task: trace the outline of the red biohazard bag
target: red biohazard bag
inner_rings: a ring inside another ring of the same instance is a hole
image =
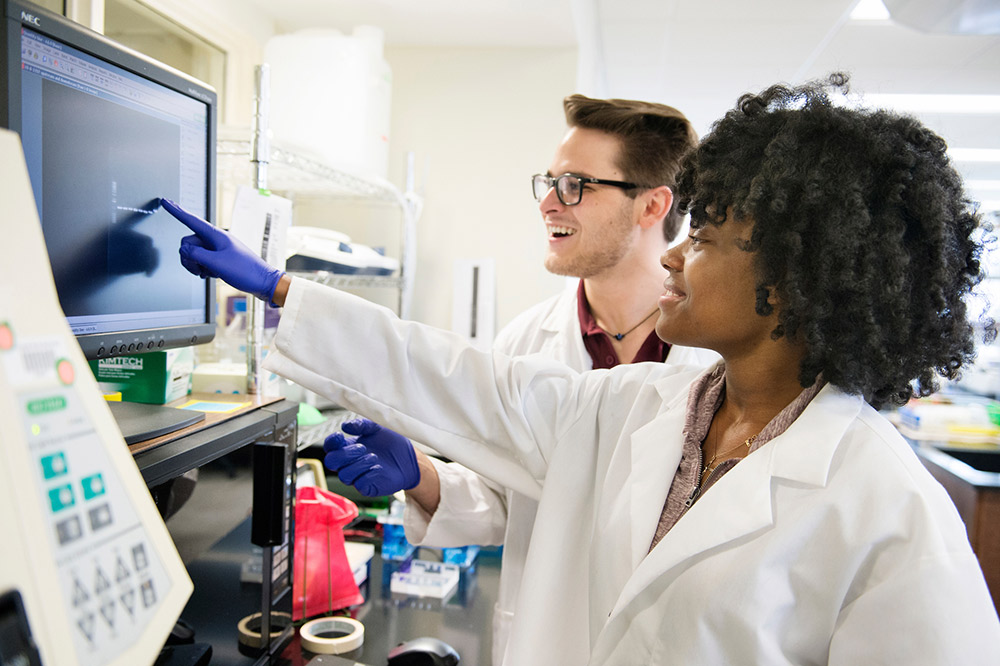
[[[356,583],[345,550],[343,528],[359,515],[358,507],[351,501],[334,493],[315,487],[307,486],[297,489],[295,511],[295,535],[293,569],[293,619],[298,620],[339,610],[362,603],[363,598]]]

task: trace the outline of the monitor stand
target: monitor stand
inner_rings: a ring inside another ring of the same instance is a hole
[[[159,405],[131,402],[109,401],[107,402],[125,441],[128,445],[165,435],[205,420],[205,413]]]

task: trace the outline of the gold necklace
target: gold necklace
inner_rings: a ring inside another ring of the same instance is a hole
[[[706,476],[711,474],[717,466],[713,464],[721,456],[727,456],[737,450],[742,446],[746,446],[748,450],[759,435],[755,434],[749,437],[743,442],[724,452],[716,452],[708,462],[703,465],[700,477],[700,483],[704,483]]]

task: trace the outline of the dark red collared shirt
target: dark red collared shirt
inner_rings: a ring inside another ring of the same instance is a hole
[[[583,280],[581,278],[578,289],[578,316],[581,328],[584,344],[592,360],[594,369],[614,367],[621,363],[611,341],[611,335],[599,327],[591,312],[585,293]],[[658,362],[664,362],[671,346],[659,339],[654,330],[650,333],[630,363],[635,363],[647,361]]]

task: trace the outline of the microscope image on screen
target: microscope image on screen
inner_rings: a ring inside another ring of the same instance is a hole
[[[43,137],[41,197],[39,207],[45,219],[44,231],[61,304],[67,316],[93,312],[122,313],[169,310],[190,305],[189,280],[175,256],[185,229],[159,208],[156,197],[165,192],[178,194],[180,169],[178,149],[181,129],[178,125],[57,83],[44,81],[42,93],[46,99],[41,120]],[[108,143],[107,136],[116,136],[119,140]],[[174,289],[162,288],[173,283]]]
[[[116,217],[112,220],[107,239],[107,270],[110,278],[138,273],[143,273],[147,276],[152,276],[160,262],[159,252],[154,245],[151,237],[138,232],[135,228],[149,215],[155,214],[159,202],[154,198],[141,208],[116,205],[114,211]]]
[[[93,234],[79,245],[55,274],[62,304],[67,313],[87,311],[90,300],[97,297],[117,279],[139,274],[149,277],[154,274],[161,261],[160,252],[156,247],[152,238],[137,229],[146,216],[153,214],[156,200],[148,202],[148,209],[135,209],[118,219],[112,218],[106,222],[106,232]]]

